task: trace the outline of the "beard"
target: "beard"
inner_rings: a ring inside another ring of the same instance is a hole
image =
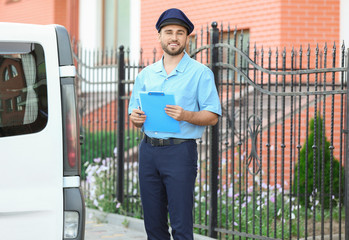
[[[171,50],[171,47],[168,45],[162,42],[161,41],[161,46],[164,52],[165,52],[169,55],[172,56],[176,56],[181,54],[181,52],[182,54],[185,48],[185,46],[181,46],[176,50]]]

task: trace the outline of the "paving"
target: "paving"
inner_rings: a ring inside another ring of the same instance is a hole
[[[109,214],[95,210],[90,209],[86,209],[86,217],[85,236],[85,240],[148,240],[144,229],[143,220],[138,219],[116,214]],[[332,239],[335,240],[340,240],[339,235],[335,233],[332,237],[328,235],[323,238],[320,236],[315,237],[315,240],[321,240],[319,239],[328,240]],[[194,235],[194,240],[215,240],[215,239],[195,234]]]
[[[86,209],[85,240],[148,240],[144,229],[144,225],[143,220],[138,219],[116,214],[112,214],[106,213],[91,209]],[[214,240],[211,238],[194,234],[194,240]]]

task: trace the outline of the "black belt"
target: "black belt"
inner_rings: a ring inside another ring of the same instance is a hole
[[[189,139],[173,138],[165,139],[153,138],[149,137],[146,135],[144,135],[145,142],[148,143],[149,143],[154,147],[166,146],[180,144],[184,142],[191,141],[196,141],[193,139]]]

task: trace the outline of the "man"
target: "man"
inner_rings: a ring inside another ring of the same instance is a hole
[[[193,218],[192,214],[194,199],[194,189],[197,172],[197,147],[195,139],[200,138],[206,126],[216,124],[221,113],[221,108],[212,71],[202,64],[190,58],[184,50],[189,40],[189,35],[193,30],[194,26],[182,11],[178,9],[168,9],[160,16],[156,25],[158,32],[158,39],[164,52],[161,60],[143,69],[136,79],[128,110],[130,115],[130,119],[135,126],[141,128],[147,118],[146,113],[139,109],[139,91],[161,91],[165,93],[174,93],[176,105],[166,105],[165,111],[167,115],[178,121],[180,126],[180,132],[176,133],[160,132],[153,132],[143,129],[145,134],[139,149],[139,172],[141,197],[144,213],[145,227],[149,240],[170,240],[170,235],[168,229],[167,217],[169,212],[172,231],[173,240],[193,240]]]

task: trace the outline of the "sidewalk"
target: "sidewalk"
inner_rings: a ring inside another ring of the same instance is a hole
[[[116,214],[105,213],[103,212],[91,209],[86,209],[86,217],[85,236],[85,240],[102,240],[106,239],[113,240],[148,240],[144,229],[143,220],[138,219]],[[214,240],[214,239],[207,237],[195,234],[194,237],[195,240]]]

